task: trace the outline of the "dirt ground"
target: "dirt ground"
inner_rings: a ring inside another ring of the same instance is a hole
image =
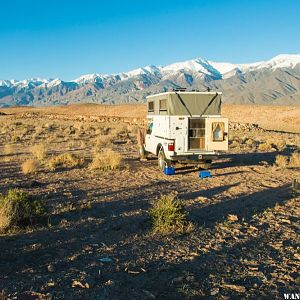
[[[60,119],[48,117],[59,112],[68,116],[89,115],[115,115],[128,118],[131,110],[136,116],[143,117],[144,106],[105,107],[87,106],[40,109],[20,109],[0,110],[11,115],[0,115],[0,190],[3,194],[10,188],[19,188],[42,198],[48,209],[50,217],[48,226],[32,226],[0,235],[0,289],[3,299],[284,299],[283,293],[299,293],[300,240],[299,235],[300,197],[291,197],[291,183],[300,173],[299,167],[290,165],[279,167],[275,165],[276,156],[280,154],[289,157],[300,149],[300,114],[295,114],[296,108],[282,108],[286,119],[280,120],[280,110],[272,108],[266,121],[263,116],[268,114],[264,109],[259,117],[253,114],[259,109],[255,106],[248,108],[248,120],[246,116],[247,109],[243,107],[244,118],[239,114],[234,121],[256,123],[267,129],[239,127],[230,131],[230,151],[214,161],[211,170],[212,177],[204,180],[199,179],[199,171],[191,166],[177,165],[175,176],[166,176],[158,170],[157,161],[153,156],[143,163],[139,160],[135,135],[137,125],[125,123],[120,120],[100,121]],[[148,211],[156,199],[171,192],[176,193],[183,201],[195,228],[191,233],[166,235],[152,234]],[[45,162],[41,163],[37,173],[24,176],[20,167],[25,160],[32,157],[30,146],[42,143],[47,147],[49,157],[65,153],[72,153],[84,159],[84,164],[75,167],[50,170]],[[121,169],[112,171],[94,171],[89,166],[93,157],[98,137],[103,135],[112,135],[112,141],[109,147],[122,155],[124,163]],[[230,115],[241,109],[237,106],[225,106],[225,115]],[[23,114],[33,110],[37,115]],[[289,125],[286,120],[293,120]]]

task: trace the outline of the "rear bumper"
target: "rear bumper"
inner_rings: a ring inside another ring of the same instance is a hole
[[[171,161],[183,161],[200,162],[204,162],[208,160],[210,160],[210,161],[214,159],[218,156],[218,153],[214,152],[207,152],[205,153],[196,153],[198,154],[192,153],[187,153],[170,156]]]

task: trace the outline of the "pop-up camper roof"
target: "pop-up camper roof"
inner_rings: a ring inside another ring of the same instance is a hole
[[[211,92],[191,92],[173,91],[149,96],[147,98],[147,114],[150,115],[174,115],[172,116],[181,115],[199,116],[206,115],[221,115],[221,93]]]

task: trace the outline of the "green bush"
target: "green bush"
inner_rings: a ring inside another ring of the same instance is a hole
[[[45,207],[41,200],[27,193],[17,189],[10,189],[6,195],[0,195],[0,231],[4,231],[10,228],[15,226],[20,227],[32,224],[34,222],[40,217],[44,216],[46,212]]]
[[[193,227],[192,223],[187,220],[187,212],[185,211],[183,203],[173,195],[172,194],[163,196],[158,200],[154,203],[152,208],[150,211],[150,215],[152,223],[153,231],[157,233],[161,233],[166,234],[174,232],[185,232],[192,231]]]

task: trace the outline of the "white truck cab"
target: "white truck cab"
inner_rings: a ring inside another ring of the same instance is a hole
[[[204,166],[211,163],[212,159],[219,153],[228,150],[228,119],[221,117],[221,93],[211,92],[195,92],[175,91],[152,95],[147,97],[147,112],[148,126],[143,147],[146,153],[151,153],[158,156],[159,167],[163,170],[166,165],[171,165],[177,162],[186,163],[195,163],[200,166]]]

